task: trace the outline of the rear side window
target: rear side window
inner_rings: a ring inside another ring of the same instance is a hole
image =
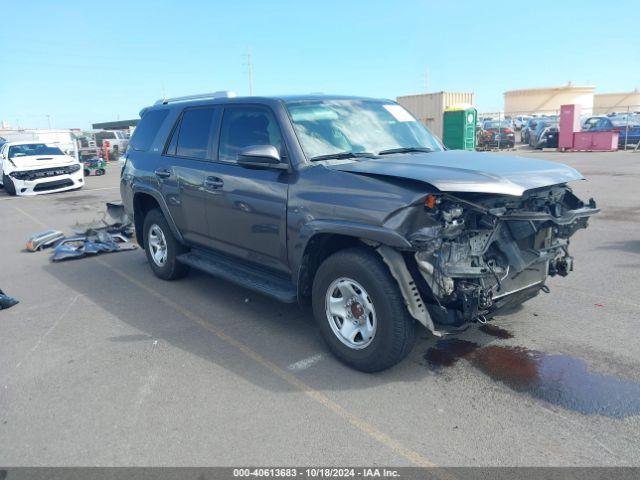
[[[193,108],[184,110],[179,123],[174,130],[173,134],[166,152],[167,154],[198,159],[207,159],[210,145],[213,138],[212,131],[216,112],[216,108]]]
[[[135,130],[130,143],[131,148],[138,151],[145,151],[149,149],[159,129],[169,112],[169,110],[153,110],[145,113]]]

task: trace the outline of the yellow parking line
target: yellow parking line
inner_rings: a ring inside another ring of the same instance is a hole
[[[47,225],[37,218],[24,210],[14,205],[11,205],[11,207],[35,223],[42,227],[47,228]]]
[[[403,445],[402,443],[376,428],[376,427],[360,417],[348,411],[325,395],[309,386],[294,375],[288,372],[262,356],[243,343],[225,333],[212,325],[203,318],[157,292],[137,279],[97,258],[97,262],[129,282],[145,291],[157,299],[243,353],[307,396],[343,419],[376,441],[415,465],[423,467],[432,467],[437,466],[425,457]],[[47,227],[42,221],[18,207],[12,205],[12,207],[40,226]]]
[[[266,368],[286,382],[363,432],[395,453],[403,457],[415,465],[423,467],[435,467],[433,463],[418,453],[406,447],[397,440],[382,432],[365,420],[348,411],[325,395],[309,386],[294,375],[284,370],[259,354],[243,343],[225,333],[212,325],[203,318],[157,292],[148,286],[124,272],[112,266],[100,259],[96,259],[97,262],[134,285],[140,288],[200,326],[212,333],[222,340],[239,350],[259,364]]]

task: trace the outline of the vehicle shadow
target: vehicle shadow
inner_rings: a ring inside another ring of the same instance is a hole
[[[262,389],[287,392],[301,389],[300,382],[317,391],[345,391],[373,389],[380,385],[416,383],[418,392],[436,388],[443,374],[447,380],[451,368],[467,368],[516,392],[559,407],[589,415],[600,415],[619,419],[640,414],[640,382],[634,379],[590,370],[589,365],[582,359],[565,354],[549,354],[520,346],[508,327],[515,319],[499,318],[487,325],[472,325],[462,334],[438,339],[422,331],[416,346],[408,358],[395,367],[376,374],[364,374],[346,367],[332,357],[322,342],[308,307],[281,304],[228,283],[196,272],[179,282],[161,282],[150,273],[143,255],[140,251],[101,256],[108,268],[94,258],[47,265],[45,271],[116,318],[134,329],[105,339],[115,345],[143,343],[157,340],[187,352],[222,368]],[[316,356],[322,359],[306,369],[290,369],[291,364]],[[114,321],[107,316],[99,315],[86,321]],[[296,381],[282,379],[294,374]],[[162,302],[158,297],[167,297],[168,303]]]
[[[631,253],[640,254],[640,240],[628,240],[626,241],[610,242],[597,247],[598,250],[620,250],[624,252]]]
[[[262,388],[273,390],[293,390],[293,386],[273,375],[265,375],[269,369],[245,355],[213,332],[220,332],[244,344],[253,352],[287,372],[302,376],[306,384],[317,390],[340,390],[363,389],[394,382],[420,382],[435,374],[425,368],[421,358],[425,351],[436,344],[437,339],[423,329],[419,332],[417,344],[409,358],[389,370],[373,374],[365,374],[349,368],[335,359],[325,345],[316,326],[309,306],[283,304],[211,276],[192,271],[187,278],[174,282],[163,282],[152,275],[141,250],[100,256],[100,260],[169,300],[169,305],[92,258],[45,265],[45,271],[119,320],[135,329],[137,333],[111,337],[106,340],[114,342],[141,342],[156,339],[216,364]],[[303,371],[291,370],[290,365],[318,354],[322,356],[322,361]],[[493,337],[480,335],[481,339],[473,339],[484,344],[493,341]],[[206,328],[194,321],[194,317],[205,320],[211,328]],[[175,303],[188,312],[187,316],[170,306]],[[101,317],[86,320],[100,321]]]

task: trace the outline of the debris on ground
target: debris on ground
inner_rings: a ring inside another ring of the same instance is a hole
[[[119,233],[129,237],[133,236],[133,224],[131,220],[125,212],[122,203],[108,202],[106,204],[107,209],[102,218],[85,224],[76,223],[71,229],[76,235],[87,235],[95,231],[105,231],[109,233]]]
[[[7,309],[19,303],[20,302],[16,299],[8,296],[0,289],[0,310]]]
[[[102,253],[107,253],[137,249],[137,245],[131,242],[122,234],[111,234],[104,230],[90,231],[87,235],[66,238],[58,243],[51,258],[54,262],[85,257]]]
[[[129,241],[134,234],[134,228],[130,218],[126,215],[123,205],[118,203],[107,202],[107,208],[101,219],[84,224],[77,223],[71,228],[75,235],[67,238],[62,231],[50,230],[33,235],[27,242],[27,250],[34,251],[53,246],[54,248],[51,260],[55,262],[71,259],[81,258],[92,255],[137,249],[137,245]]]
[[[61,240],[65,238],[64,232],[57,230],[46,230],[48,231],[40,232],[35,234],[29,238],[26,244],[26,249],[33,252],[50,247],[54,245]]]

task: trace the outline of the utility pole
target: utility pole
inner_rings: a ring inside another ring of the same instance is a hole
[[[252,58],[251,49],[249,45],[247,47],[247,55],[246,53],[247,59],[248,77],[249,87],[249,96],[253,96],[253,73]]]
[[[51,129],[51,116],[48,114],[44,115],[47,117],[48,124],[48,128]]]

